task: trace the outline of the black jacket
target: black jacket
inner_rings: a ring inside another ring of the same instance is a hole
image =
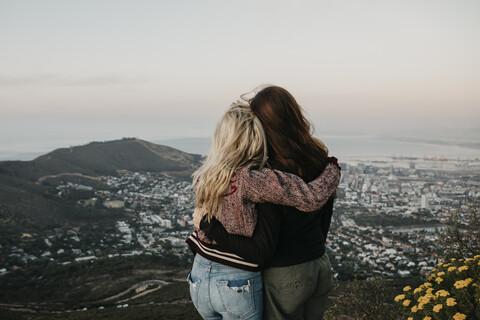
[[[258,264],[262,267],[277,267],[288,266],[303,263],[321,257],[325,252],[325,244],[331,221],[334,200],[330,199],[321,210],[308,213],[300,211],[291,207],[284,207],[271,204],[257,204],[258,218],[254,233],[251,238],[229,234],[218,220],[213,218],[210,223],[205,220],[201,222],[200,227],[206,234],[208,238],[215,240],[221,248],[238,255],[247,260]]]

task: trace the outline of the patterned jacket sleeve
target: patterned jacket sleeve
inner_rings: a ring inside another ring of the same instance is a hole
[[[250,166],[242,169],[239,175],[239,182],[242,186],[242,192],[241,197],[246,200],[257,203],[263,203],[267,202],[281,205],[294,207],[301,211],[308,212],[314,211],[320,209],[336,191],[340,178],[340,168],[337,164],[330,162],[322,173],[314,180],[307,184],[303,179],[296,175],[277,170],[273,170],[265,168],[258,170],[252,170]]]

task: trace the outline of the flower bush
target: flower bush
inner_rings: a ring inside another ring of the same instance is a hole
[[[404,293],[395,297],[395,302],[401,305],[407,315],[406,320],[454,320],[475,319],[480,320],[480,255],[477,255],[473,258],[465,259],[452,259],[447,263],[439,263],[425,283],[414,289],[408,286],[403,289]]]

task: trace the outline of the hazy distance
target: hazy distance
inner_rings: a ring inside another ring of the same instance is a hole
[[[23,152],[48,151],[57,147],[135,136],[151,141],[211,136],[216,122],[230,103],[260,84],[268,83],[280,85],[291,91],[306,111],[319,137],[342,135],[367,135],[449,141],[480,141],[480,1],[249,1],[235,2],[215,1],[93,1],[67,2],[58,0],[26,1],[2,0],[0,4],[0,38],[4,49],[0,50],[0,159],[7,159]]]

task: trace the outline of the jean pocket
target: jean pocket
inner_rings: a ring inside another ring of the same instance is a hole
[[[197,308],[198,310],[198,294],[201,281],[201,279],[200,278],[194,279],[191,274],[190,272],[187,277],[187,282],[189,283],[191,299],[196,309]]]
[[[255,311],[255,284],[254,279],[248,279],[244,280],[239,280],[217,281],[216,283],[220,296],[220,298],[225,309],[229,314],[235,317],[242,318],[248,316]]]

